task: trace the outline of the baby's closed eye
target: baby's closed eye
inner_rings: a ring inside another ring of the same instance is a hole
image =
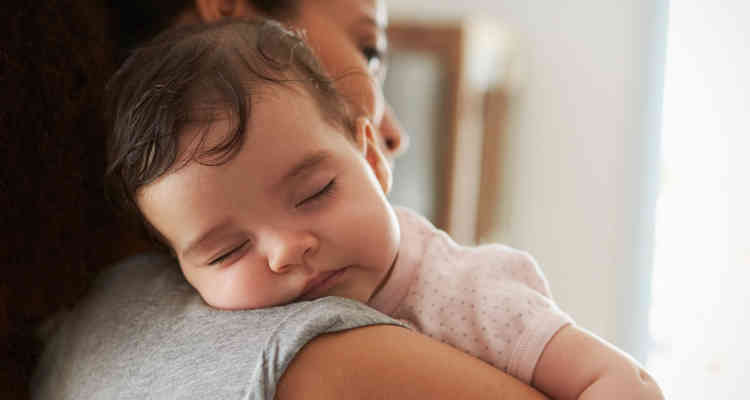
[[[327,196],[332,194],[335,188],[336,180],[337,179],[333,178],[324,185],[324,186],[314,190],[312,194],[307,195],[303,197],[303,200],[295,204],[295,208],[299,208],[303,206],[308,206],[320,200],[322,200]]]
[[[237,255],[246,248],[249,244],[249,240],[246,240],[241,243],[232,247],[228,250],[223,251],[217,256],[212,258],[207,264],[210,266],[220,265],[227,261],[231,257]]]

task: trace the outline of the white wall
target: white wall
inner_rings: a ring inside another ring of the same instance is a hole
[[[555,298],[580,324],[642,358],[642,344],[647,321],[648,283],[640,278],[649,276],[652,217],[662,80],[667,0],[578,0],[566,1],[516,0],[389,0],[391,19],[435,18],[478,15],[495,18],[517,33],[524,47],[526,61],[525,82],[514,101],[511,125],[504,141],[505,155],[501,194],[494,219],[497,229],[488,238],[528,250],[537,258],[549,279]]]

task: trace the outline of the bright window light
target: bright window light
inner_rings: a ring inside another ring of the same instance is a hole
[[[662,386],[668,399],[696,400],[711,399],[750,399],[750,269],[747,244],[750,237],[736,238],[739,231],[748,232],[748,224],[740,222],[750,206],[733,203],[730,209],[730,197],[750,199],[750,182],[739,177],[750,170],[750,148],[738,151],[740,142],[748,143],[750,111],[748,99],[750,66],[747,42],[750,38],[748,5],[745,1],[674,1],[670,3],[663,114],[661,187],[656,210],[650,334],[654,342],[646,365]],[[733,157],[730,164],[730,152],[741,157]]]

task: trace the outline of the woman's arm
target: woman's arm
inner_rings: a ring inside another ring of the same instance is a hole
[[[501,399],[539,400],[547,399],[534,389],[481,361],[451,347],[414,332],[396,326],[376,325],[321,336],[308,343],[297,355],[278,383],[276,400],[309,399],[315,400],[358,399]]]
[[[568,325],[560,330],[549,342],[541,356],[534,373],[533,386],[558,400],[576,399],[581,400],[593,399],[664,400],[661,390],[651,377],[629,356],[590,333],[574,326]]]

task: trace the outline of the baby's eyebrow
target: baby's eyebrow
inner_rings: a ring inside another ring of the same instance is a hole
[[[307,171],[316,167],[330,157],[330,153],[325,150],[320,150],[306,155],[301,161],[297,163],[284,174],[278,185],[282,185],[295,179]]]
[[[202,246],[210,237],[215,235],[228,228],[232,223],[228,220],[216,225],[205,232],[200,234],[194,239],[190,240],[188,244],[185,248],[181,253],[181,258],[186,259],[191,256],[199,250]]]

